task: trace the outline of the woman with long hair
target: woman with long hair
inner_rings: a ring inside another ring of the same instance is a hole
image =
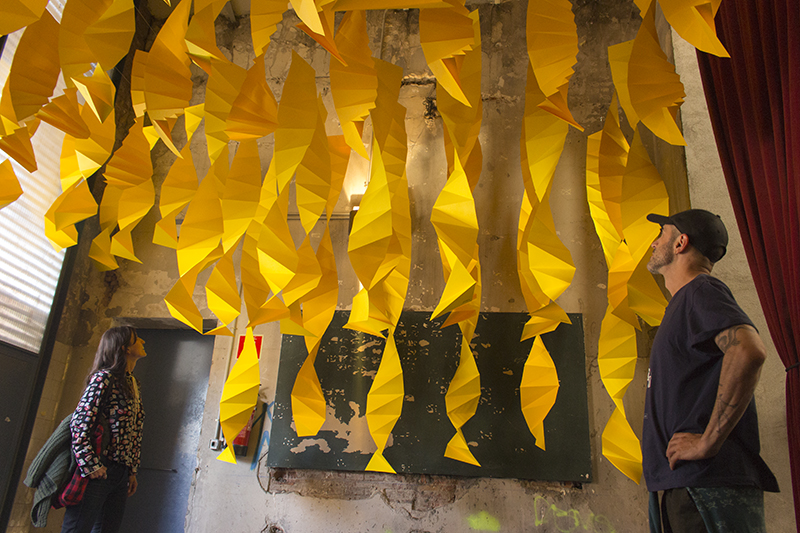
[[[76,476],[62,495],[67,505],[61,533],[114,533],[119,530],[127,498],[137,490],[136,474],[139,469],[143,415],[138,382],[131,373],[139,359],[145,356],[144,342],[130,326],[111,327],[101,337],[92,368],[86,379],[86,387],[73,415],[71,423],[72,447],[77,463],[77,471],[81,477],[89,479],[87,483],[74,483]],[[71,499],[79,499],[78,503],[69,506]],[[69,494],[71,490],[83,493],[82,497],[78,494]],[[108,443],[106,447],[100,447],[100,440]],[[111,435],[102,436],[104,429]]]

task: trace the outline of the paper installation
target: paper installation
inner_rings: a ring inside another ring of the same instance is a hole
[[[108,72],[129,52],[134,30],[134,0],[67,0],[59,23],[40,0],[4,0],[0,6],[0,35],[24,29],[0,98],[0,149],[31,173],[38,169],[32,141],[41,120],[64,132],[60,164],[61,194],[45,213],[45,234],[57,250],[78,242],[77,223],[98,213],[99,229],[89,253],[100,270],[117,268],[120,258],[138,262],[132,235],[155,201],[149,152],[159,140],[177,157],[161,186],[153,243],[175,249],[180,277],[164,299],[171,314],[201,332],[204,318],[195,301],[199,273],[213,266],[204,288],[209,308],[223,324],[209,333],[229,335],[244,302],[248,315],[248,352],[254,326],[280,320],[282,332],[304,335],[309,355],[292,390],[293,414],[298,434],[315,435],[325,422],[326,398],[313,368],[320,341],[338,300],[338,277],[329,222],[339,196],[352,150],[369,161],[369,181],[347,243],[351,265],[364,288],[355,296],[347,327],[387,339],[380,366],[368,396],[366,419],[377,449],[367,469],[394,472],[383,455],[403,404],[403,378],[393,334],[408,290],[411,250],[411,220],[406,175],[405,108],[398,102],[403,70],[372,56],[366,10],[419,8],[420,45],[437,82],[437,103],[442,119],[448,179],[430,217],[437,232],[446,283],[432,315],[447,315],[444,326],[458,325],[462,333],[459,366],[444,399],[455,434],[443,454],[456,460],[479,465],[460,429],[472,417],[480,395],[480,378],[470,346],[482,300],[477,215],[472,194],[482,171],[483,155],[479,138],[482,117],[480,28],[477,9],[470,12],[460,0],[290,0],[305,32],[331,54],[329,73],[333,109],[326,109],[316,87],[316,71],[294,51],[278,104],[268,83],[264,56],[288,6],[285,0],[254,1],[249,16],[255,60],[248,70],[227,58],[217,46],[214,22],[226,2],[222,0],[179,0],[148,51],[133,51],[129,93],[136,120],[112,157],[117,131],[114,89]],[[685,144],[674,118],[684,97],[683,85],[660,47],[655,30],[655,1],[635,0],[644,17],[636,39],[611,46],[607,52],[619,104],[636,133],[629,147],[614,100],[603,130],[587,137],[587,197],[609,270],[607,310],[599,344],[600,373],[616,407],[603,434],[603,452],[626,476],[639,479],[641,455],[621,403],[635,366],[635,331],[641,322],[659,324],[666,301],[646,267],[649,247],[658,229],[644,218],[648,212],[668,213],[667,193],[641,142],[638,123],[671,144]],[[528,79],[520,145],[524,189],[517,235],[517,262],[522,292],[530,315],[522,339],[536,338],[520,385],[523,413],[536,441],[544,450],[546,416],[558,393],[558,376],[540,337],[570,319],[554,301],[570,286],[574,270],[570,253],[557,236],[550,203],[554,193],[553,177],[570,127],[582,128],[569,109],[567,91],[579,47],[574,20],[568,0],[530,0],[527,12]],[[720,1],[662,0],[658,3],[668,21],[688,42],[709,53],[727,56],[713,29]],[[258,391],[258,363],[249,354],[236,364],[223,394],[223,429],[230,440],[249,416]],[[13,202],[22,193],[9,160],[0,164],[0,207]],[[192,62],[208,74],[204,100],[190,106],[193,97]],[[274,133],[274,152],[263,180],[257,140]],[[106,186],[99,208],[86,180],[104,166]],[[303,232],[295,243],[287,220],[292,196]],[[202,123],[207,155],[189,146]],[[342,135],[328,136],[328,111],[336,112]],[[364,122],[372,122],[372,138],[364,142]],[[54,95],[59,75],[68,87]],[[207,173],[199,184],[195,163]],[[335,29],[335,12],[345,11]],[[233,255],[241,251],[238,273]],[[234,460],[230,447],[222,459]],[[176,219],[186,210],[178,231]]]

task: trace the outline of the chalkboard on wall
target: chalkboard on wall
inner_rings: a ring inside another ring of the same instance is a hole
[[[463,433],[481,468],[444,457],[444,449],[455,431],[446,414],[445,393],[457,367],[461,334],[457,326],[440,329],[443,320],[429,321],[429,313],[404,311],[395,338],[403,369],[405,396],[402,413],[390,437],[384,456],[398,473],[405,473],[514,478],[548,481],[591,482],[591,467],[582,314],[568,314],[573,324],[564,324],[542,338],[556,365],[561,385],[556,402],[544,423],[547,452],[537,448],[520,409],[519,388],[522,371],[533,341],[519,341],[528,313],[481,313],[472,345],[481,377],[482,395],[475,416],[464,425]],[[338,310],[322,341],[315,365],[328,407],[326,422],[316,437],[298,437],[292,424],[291,391],[297,374],[307,355],[303,337],[283,335],[274,414],[267,463],[273,467],[363,471],[375,449],[364,417],[367,394],[379,364],[386,340],[343,328],[350,313]]]

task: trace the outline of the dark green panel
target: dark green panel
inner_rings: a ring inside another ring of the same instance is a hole
[[[591,466],[582,319],[581,314],[569,314],[573,324],[564,324],[542,338],[555,363],[561,381],[556,403],[545,421],[547,452],[537,448],[519,407],[519,388],[523,367],[533,341],[518,342],[527,317],[526,313],[482,313],[472,344],[481,376],[482,395],[476,414],[463,428],[465,437],[481,468],[443,457],[444,451],[455,430],[446,415],[445,394],[458,362],[460,331],[456,326],[440,330],[441,320],[430,321],[428,313],[407,311],[402,314],[395,338],[404,373],[405,400],[401,417],[396,424],[384,455],[397,472],[584,482],[591,482]],[[299,439],[291,423],[291,388],[307,353],[302,337],[284,335],[282,346],[268,464],[277,467],[359,471],[365,468],[372,455],[363,452],[371,442],[364,423],[353,424],[353,417],[364,415],[367,395],[380,361],[385,340],[342,328],[348,317],[348,312],[338,311],[326,333],[315,365],[329,408],[337,420],[329,420],[317,436]]]

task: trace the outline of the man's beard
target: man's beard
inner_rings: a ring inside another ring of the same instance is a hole
[[[670,246],[664,246],[663,248],[654,250],[647,265],[647,270],[653,274],[657,274],[661,268],[672,263],[675,257],[675,253]]]

